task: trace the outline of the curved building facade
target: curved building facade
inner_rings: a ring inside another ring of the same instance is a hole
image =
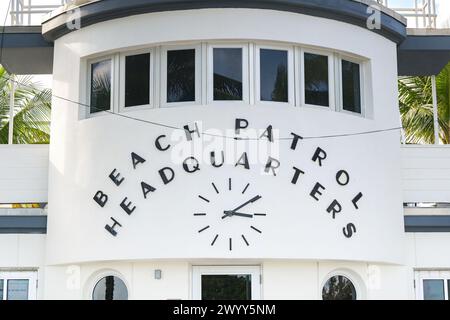
[[[104,288],[115,287],[115,299],[327,299],[336,292],[346,299],[408,299],[416,297],[414,286],[416,250],[414,240],[405,230],[401,129],[397,95],[397,46],[407,37],[404,18],[385,8],[374,18],[381,28],[368,28],[371,17],[369,4],[356,1],[317,5],[312,1],[96,1],[57,11],[43,23],[43,35],[54,43],[53,78],[52,140],[49,153],[48,214],[44,267],[39,273],[44,280],[41,299],[81,299],[104,298]],[[217,293],[216,286],[246,290],[223,290]]]

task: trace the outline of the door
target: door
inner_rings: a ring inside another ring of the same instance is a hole
[[[259,266],[193,266],[193,300],[261,300],[261,271]]]

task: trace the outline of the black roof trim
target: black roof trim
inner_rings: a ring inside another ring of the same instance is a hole
[[[404,42],[398,47],[398,76],[426,76],[437,75],[450,61],[450,35],[408,35]]]
[[[84,27],[101,22],[133,15],[155,12],[212,8],[242,8],[265,9],[293,12],[342,21],[366,28],[367,18],[371,15],[367,12],[368,4],[351,0],[103,0],[85,4],[79,7],[81,19],[81,26]],[[43,35],[48,40],[53,41],[75,30],[68,27],[66,22],[70,20],[71,11],[65,11],[50,18],[43,23]],[[406,38],[406,27],[403,22],[382,11],[381,16],[381,29],[373,31],[399,44]]]

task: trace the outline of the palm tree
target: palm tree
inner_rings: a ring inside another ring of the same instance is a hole
[[[13,144],[48,144],[50,141],[50,125],[51,103],[51,90],[47,89],[41,89],[40,84],[33,81],[31,76],[16,77],[14,98],[13,139]],[[12,82],[9,80],[11,77],[4,68],[0,65],[0,144],[8,144],[9,120],[9,113],[10,93],[12,90]]]
[[[403,126],[405,130],[406,139],[406,143],[413,144],[434,144],[434,127],[431,77],[401,77],[399,80],[399,96],[400,110]],[[446,144],[450,144],[450,133],[449,129],[450,121],[450,62],[436,78],[437,93],[438,101],[438,117],[440,142]]]

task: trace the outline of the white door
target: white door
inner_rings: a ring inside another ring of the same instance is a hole
[[[429,270],[431,271],[420,271],[416,272],[415,278],[416,288],[416,299],[421,300],[449,300],[450,288],[450,271]]]
[[[0,272],[0,300],[36,300],[37,296],[37,272]]]
[[[193,266],[193,293],[192,295],[194,300],[261,300],[261,270],[260,266]]]

